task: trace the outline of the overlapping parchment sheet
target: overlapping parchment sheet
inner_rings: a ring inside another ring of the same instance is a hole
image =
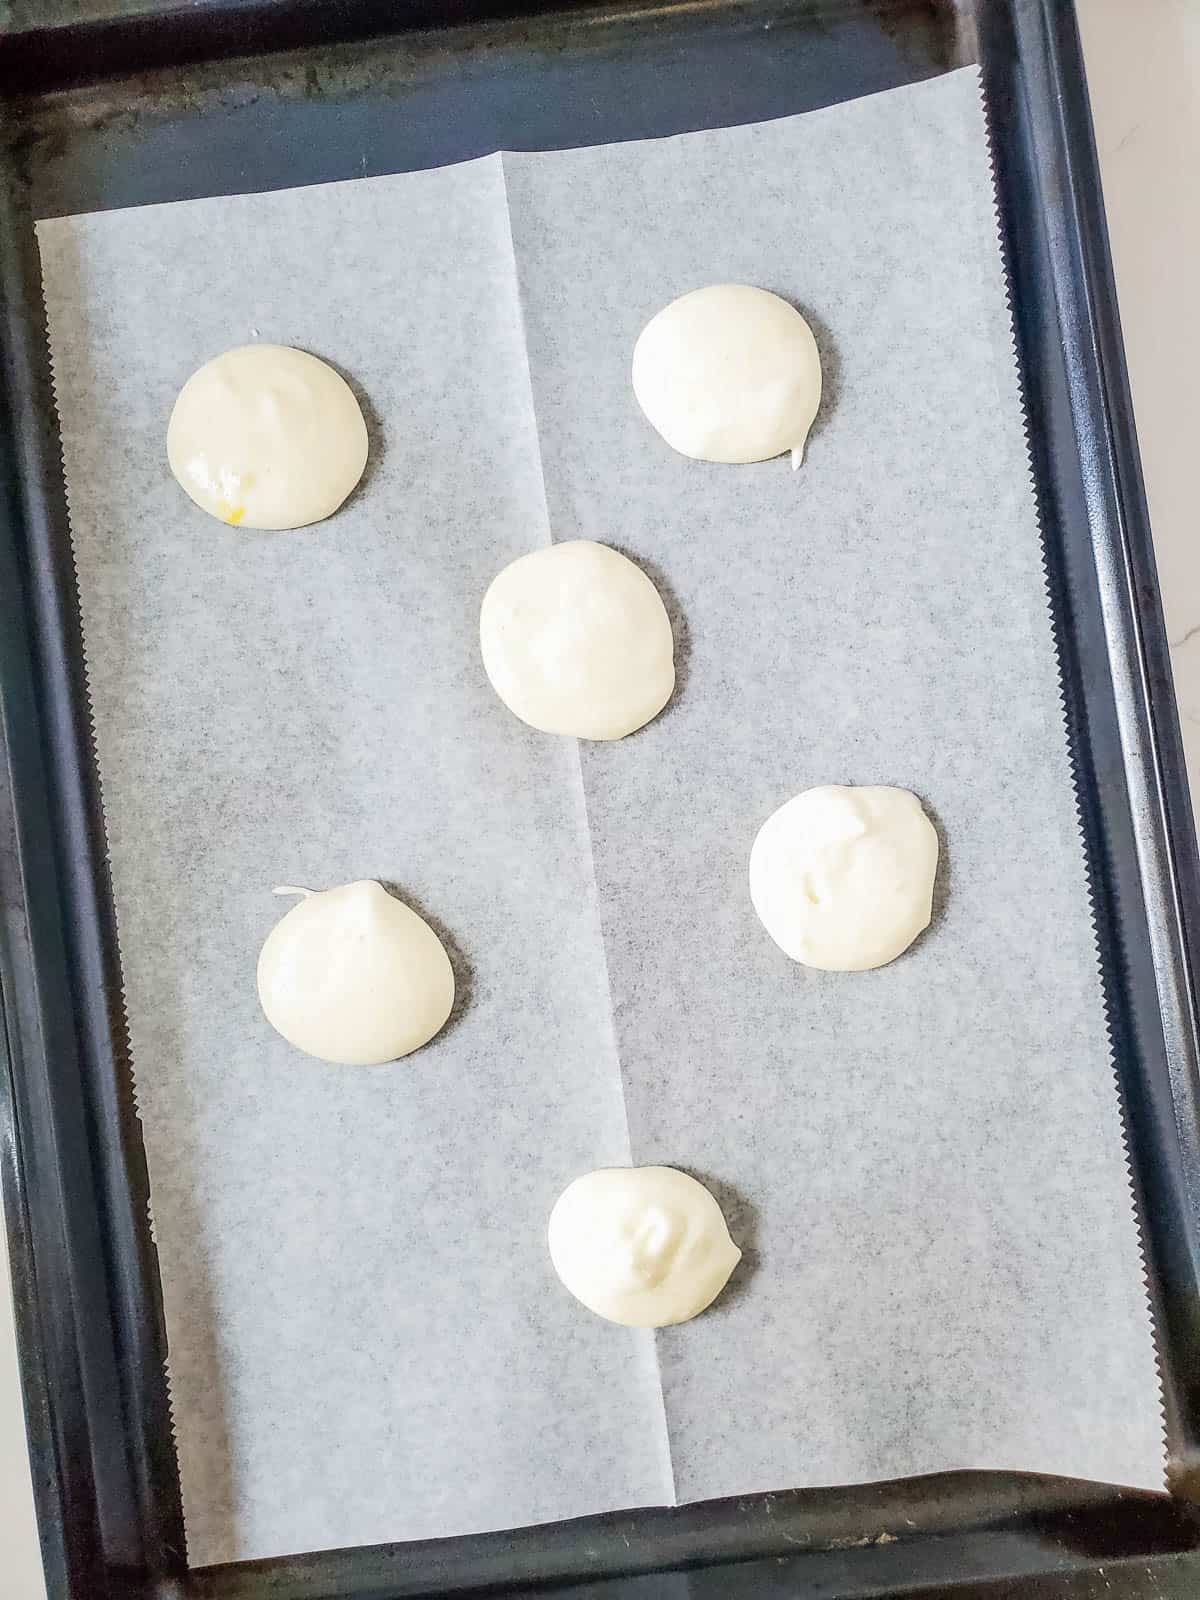
[[[632,1505],[974,1466],[1023,1468],[1159,1486],[1163,1468],[1158,1383],[1091,930],[975,74],[967,73],[775,124],[316,188],[58,220],[39,229],[134,1063],[152,1185],[190,1558],[194,1564],[316,1547],[461,1533]],[[493,572],[523,550],[583,534],[624,548],[660,581],[678,623],[681,687],[666,715],[627,742],[583,747],[526,730],[491,695],[477,658],[477,605]],[[335,520],[293,535],[227,530],[188,506],[165,470],[162,431],[177,387],[201,360],[254,336],[300,345],[337,363],[369,401],[374,447],[367,481]],[[252,974],[278,882],[334,883],[368,875],[393,883],[449,936],[464,1000],[455,1021],[428,1049],[392,1069],[336,1070],[297,1056],[259,1017]],[[753,832],[773,807],[806,784],[849,781],[910,785],[940,821],[946,847],[936,924],[908,957],[871,975],[824,975],[791,965],[755,922],[744,879]],[[824,348],[828,397],[803,466],[708,467],[675,457],[639,417],[627,385],[630,348],[646,317],[684,289],[729,278],[771,287],[806,311]],[[543,1223],[559,1190],[584,1169],[634,1160],[679,1164],[713,1184],[747,1257],[723,1299],[698,1322],[656,1335],[606,1326],[567,1299],[546,1260]]]

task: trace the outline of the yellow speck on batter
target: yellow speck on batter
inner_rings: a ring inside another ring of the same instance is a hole
[[[216,501],[216,512],[227,524],[236,526],[245,515],[246,509],[245,505],[235,506],[227,499],[219,496]]]

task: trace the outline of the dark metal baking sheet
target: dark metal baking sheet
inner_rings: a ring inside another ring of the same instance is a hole
[[[0,476],[0,646],[5,782],[0,784],[0,892],[7,1071],[0,1079],[0,1151],[42,1539],[53,1600],[148,1594],[215,1600],[513,1592],[567,1585],[573,1594],[614,1598],[924,1593],[1173,1595],[1200,1591],[1200,1247],[1194,954],[1200,882],[1121,348],[1073,9],[1066,0],[707,0],[549,12],[494,4],[291,0],[48,0],[16,7],[0,40],[6,142],[0,242]],[[147,1213],[147,1179],[128,1085],[110,904],[89,748],[62,484],[46,365],[31,221],[38,216],[438,165],[501,148],[550,148],[761,120],[909,82],[978,58],[984,71],[1047,556],[1113,1031],[1153,1275],[1175,1479],[1171,1498],[1011,1474],[969,1474],[623,1514],[508,1534],[338,1552],[187,1573],[162,1362],[164,1339]]]

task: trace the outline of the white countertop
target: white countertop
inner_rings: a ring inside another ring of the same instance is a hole
[[[1191,473],[1200,425],[1194,378],[1200,355],[1200,301],[1195,288],[1200,255],[1200,5],[1191,0],[1080,0],[1079,8],[1132,391],[1192,792],[1200,798],[1200,528]]]
[[[1129,367],[1189,770],[1194,794],[1200,795],[1200,529],[1190,471],[1200,447],[1200,408],[1195,401],[1195,374],[1200,368],[1200,299],[1194,288],[1200,265],[1200,54],[1200,0],[1076,0],[1084,41]],[[9,1299],[0,1288],[0,1562],[5,1600],[44,1600],[35,1530]],[[3,1234],[0,1230],[0,1281],[8,1282]]]

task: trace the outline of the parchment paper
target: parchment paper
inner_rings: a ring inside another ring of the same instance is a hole
[[[134,1065],[151,1178],[190,1559],[197,1563],[510,1526],[626,1506],[969,1467],[1027,1468],[1160,1488],[1164,1471],[1159,1389],[1075,813],[976,76],[969,72],[774,124],[262,195],[43,222],[40,238]],[[477,656],[477,603],[500,565],[542,542],[583,535],[622,547],[659,581],[676,621],[681,686],[666,715],[626,742],[581,746],[526,730],[491,694]],[[374,443],[367,481],[332,521],[293,535],[227,530],[188,505],[166,472],[164,426],[177,388],[201,360],[255,336],[304,346],[344,369],[368,403]],[[943,833],[936,922],[909,955],[877,973],[829,976],[793,966],[769,941],[750,909],[745,864],[757,826],[786,797],[815,782],[898,782],[920,793]],[[283,881],[328,885],[370,875],[394,885],[448,937],[462,1001],[444,1035],[408,1062],[377,1070],[331,1069],[292,1052],[258,1014],[253,968]],[[769,286],[803,308],[822,342],[827,393],[805,466],[712,467],[676,458],[643,422],[628,390],[629,351],[647,316],[685,289],[730,278]],[[614,1328],[582,1312],[554,1280],[543,1242],[549,1206],[580,1171],[628,1162],[669,1161],[712,1184],[746,1256],[728,1291],[704,1318],[658,1335]]]

